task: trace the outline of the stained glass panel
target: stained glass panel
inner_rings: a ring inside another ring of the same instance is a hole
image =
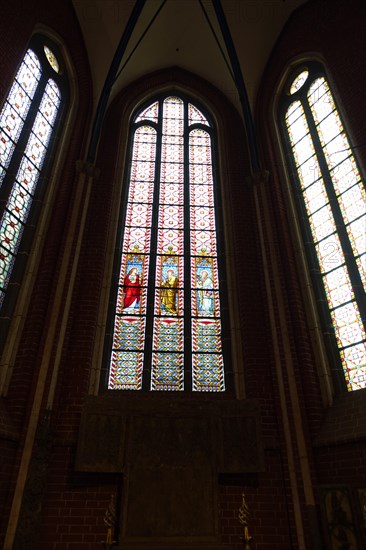
[[[312,106],[317,104],[317,109],[313,113],[315,116],[315,122],[318,123],[325,118],[332,112],[336,109],[328,87],[324,78],[323,77],[315,80],[314,81],[309,88],[308,97],[309,105]]]
[[[333,326],[348,389],[353,390],[366,386],[366,336],[358,301],[361,295],[354,292],[348,256],[344,254],[344,248],[348,251],[350,246],[355,257],[361,281],[366,290],[365,260],[366,256],[366,193],[338,112],[328,85],[324,77],[318,77],[312,81],[302,72],[295,80],[291,89],[294,99],[287,109],[285,116],[286,125],[301,187],[323,281],[324,288],[333,322]],[[339,223],[339,215],[334,214],[335,202],[333,188],[337,199],[340,213],[343,219],[342,223],[348,233],[348,243],[343,232],[341,239],[338,233]],[[297,92],[304,86],[311,114],[305,115],[303,100],[298,98]],[[328,170],[321,171],[317,157],[324,159]],[[319,138],[320,148],[314,146],[314,134]]]
[[[205,184],[206,186],[205,188],[207,193],[211,192],[207,185],[211,186],[213,181],[212,168],[211,164],[195,164],[191,162],[189,167],[190,173],[190,182],[196,185]]]
[[[340,347],[346,347],[364,341],[366,336],[362,323],[359,310],[356,303],[352,302],[353,303],[346,304],[336,309],[331,312],[334,323],[336,335]]]
[[[193,365],[192,373],[193,377],[193,391],[198,391],[219,392],[224,391],[225,387],[224,380],[224,374],[223,359],[221,354],[206,354],[198,353],[192,355]]]
[[[161,183],[160,188],[160,200],[161,204],[172,204],[183,205],[183,198],[184,188],[182,184],[168,183]]]
[[[203,260],[198,259],[192,261],[193,265],[192,270],[192,309],[194,315],[203,316],[220,316],[218,284],[215,270],[216,262],[210,262]]]
[[[346,302],[353,300],[354,296],[347,269],[343,266],[330,272],[323,277],[323,281],[330,308],[334,308]]]
[[[108,389],[136,390],[140,390],[142,386],[143,358],[143,354],[141,353],[127,351],[121,352],[112,351]]]
[[[206,118],[200,110],[196,107],[190,103],[188,105],[188,109],[189,125],[199,123],[202,124],[210,126]]]
[[[352,248],[356,256],[365,253],[366,249],[366,216],[362,216],[364,217],[358,219],[347,226],[347,231],[351,242]]]
[[[335,167],[349,157],[350,151],[348,141],[344,135],[339,135],[323,147],[324,152],[327,163],[330,170]]]
[[[175,316],[167,318],[155,317],[154,322],[154,327],[153,350],[156,351],[179,352],[183,352],[183,335],[184,331],[183,326],[183,319]]]
[[[289,106],[285,115],[286,124],[288,128],[291,128],[298,118],[303,116],[303,108],[300,101],[293,101]]]
[[[20,67],[11,88],[7,99],[0,114],[0,185],[2,181],[10,161],[30,107],[41,75],[41,67],[38,58],[32,50],[28,50]]]
[[[328,199],[325,188],[323,180],[318,180],[318,181],[306,188],[303,193],[304,198],[307,211],[309,216],[324,206],[328,203]]]
[[[183,258],[172,253],[162,256],[160,254],[157,258],[156,283],[155,304],[155,313],[158,315],[183,315],[184,303],[183,291],[184,277]]]
[[[53,70],[57,73],[59,72],[59,64],[56,57],[52,51],[46,46],[44,46],[44,51],[47,59],[49,63]]]
[[[180,353],[179,354],[173,353],[153,353],[152,362],[151,390],[160,391],[182,391],[184,388],[183,374],[184,360],[184,355]]]
[[[313,235],[314,241],[319,241],[324,238],[328,236],[336,231],[336,227],[332,211],[329,204],[314,213],[309,219],[310,224]]]
[[[131,316],[125,317],[116,317],[115,322],[115,330],[113,346],[115,349],[122,350],[131,350],[137,351],[141,349],[143,344],[144,328],[145,319]]]
[[[365,217],[366,211],[366,192],[361,186],[357,185],[342,194],[339,198],[339,202],[344,219],[346,223],[348,223],[360,217]]]
[[[321,271],[324,273],[332,270],[341,265],[345,263],[345,259],[339,238],[336,232],[332,234],[332,235],[316,244],[316,249],[319,261]]]
[[[149,256],[136,253],[123,254],[119,282],[118,307],[118,312],[130,315],[132,310],[136,313],[140,313],[145,314],[146,310],[146,301],[147,289],[146,285],[148,278]]]
[[[205,185],[195,184],[190,187],[191,204],[197,206],[207,206],[213,204],[213,190],[211,185]]]
[[[134,134],[131,168],[125,222],[126,229],[124,233],[116,309],[117,314],[115,320],[113,339],[113,348],[109,384],[109,389],[130,389],[137,390],[142,388],[143,356],[145,341],[147,298],[147,286],[149,270],[149,253],[150,246],[154,191],[156,144],[157,134],[154,128],[145,125],[137,128]],[[134,349],[136,353],[129,353]]]
[[[365,292],[366,292],[366,254],[364,254],[364,255],[357,259],[356,262],[358,266],[361,278]]]
[[[192,319],[192,331],[193,351],[196,352],[217,353],[222,351],[221,340],[221,323],[219,319]]]
[[[9,255],[9,251],[2,246],[0,246],[0,287],[5,289],[8,284],[14,261],[14,256]],[[4,297],[5,295],[4,291],[3,293]]]
[[[145,120],[149,120],[155,122],[156,124],[158,120],[159,104],[160,103],[156,102],[151,105],[142,111],[140,115],[136,118],[136,122],[139,122]]]
[[[366,347],[363,343],[340,350],[340,352],[344,369],[347,385],[350,390],[363,389],[366,385]]]
[[[305,188],[310,185],[316,181],[321,177],[321,173],[318,161],[316,156],[312,155],[310,158],[301,165],[297,167],[299,177],[301,186]]]
[[[45,85],[44,91],[18,169],[17,174],[10,191],[0,224],[0,239],[4,247],[2,253],[2,268],[3,276],[0,283],[3,292],[6,290],[27,219],[29,214],[40,173],[47,151],[61,99],[60,91],[54,81],[48,80]],[[39,82],[40,72],[38,58],[29,50],[17,76],[24,84],[24,90],[28,89],[34,96],[35,89]],[[14,123],[18,133],[22,130],[23,123],[20,117],[26,115],[31,103],[31,98],[22,91],[22,98],[28,98],[19,111],[18,116]],[[12,91],[19,89],[13,86],[11,90],[9,104],[13,101],[15,109],[20,107],[12,95]],[[11,137],[15,139],[17,137],[14,132]],[[10,157],[5,161],[5,165],[9,161]],[[30,81],[33,74],[32,86]]]
[[[295,144],[293,148],[293,152],[295,157],[296,163],[299,166],[309,159],[314,156],[315,151],[314,150],[313,143],[310,134],[307,134]]]
[[[201,231],[197,230],[191,232],[191,254],[194,255],[206,256],[209,255],[216,255],[217,251],[216,246],[216,233],[212,231]]]
[[[291,144],[294,145],[297,143],[307,135],[309,131],[305,116],[300,106],[298,110],[302,114],[293,122],[288,121],[290,130],[290,136]]]
[[[360,175],[356,166],[355,161],[353,157],[348,157],[347,159],[330,171],[331,177],[337,194],[341,194],[360,180]]]
[[[197,391],[221,391],[225,389],[221,334],[220,305],[213,181],[211,135],[200,127],[190,130],[189,126],[199,124],[209,128],[208,120],[199,109],[178,97],[170,96],[145,108],[136,118],[135,122],[153,120],[157,127],[145,125],[137,128],[133,137],[128,195],[123,236],[123,249],[117,297],[109,388],[122,389],[141,389],[145,377],[151,391],[182,391],[186,389]],[[185,370],[192,370],[192,388],[186,387]],[[126,294],[130,295],[130,304],[126,303]],[[191,353],[187,354],[187,344],[191,346]]]
[[[15,255],[17,251],[24,227],[22,223],[14,216],[10,212],[6,210],[3,215],[1,222],[0,229],[0,240],[3,244],[3,246],[7,248],[8,252]]]
[[[304,70],[294,79],[291,85],[290,90],[290,94],[293,94],[299,90],[303,85],[307,79],[308,77],[309,72],[306,70]]]

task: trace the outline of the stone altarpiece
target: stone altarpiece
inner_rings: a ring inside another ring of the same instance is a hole
[[[83,409],[76,462],[76,469],[80,471],[96,472],[123,473],[124,483],[121,507],[120,540],[121,548],[138,550],[144,548],[203,548],[207,550],[226,549],[220,543],[218,532],[218,505],[217,500],[218,474],[248,472],[252,473],[263,470],[263,454],[260,433],[258,406],[256,402],[247,400],[241,401],[224,399],[190,398],[184,396],[170,397],[150,395],[130,396],[113,395],[87,398]]]

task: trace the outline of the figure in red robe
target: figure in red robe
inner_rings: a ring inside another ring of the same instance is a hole
[[[139,276],[136,267],[132,267],[124,279],[124,296],[123,309],[129,309],[138,308],[140,300],[141,289],[140,284]]]

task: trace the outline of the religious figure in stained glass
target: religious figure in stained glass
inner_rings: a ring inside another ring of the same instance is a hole
[[[140,278],[136,267],[132,267],[129,271],[124,280],[124,291],[123,310],[135,310],[139,308],[141,291]]]
[[[179,97],[169,96],[155,101],[138,113],[133,123],[132,143],[126,207],[114,324],[108,388],[139,390],[145,388],[154,391],[201,391],[220,392],[225,390],[224,361],[221,340],[221,316],[217,248],[215,200],[211,142],[213,130],[205,116],[197,107]]]
[[[172,269],[168,269],[166,279],[162,281],[161,302],[162,308],[169,313],[177,314],[176,303],[177,296],[178,290],[178,278]]]
[[[214,310],[213,282],[211,278],[206,270],[202,270],[198,277],[197,284],[199,288],[198,293],[198,304],[199,311],[205,313],[212,314]]]

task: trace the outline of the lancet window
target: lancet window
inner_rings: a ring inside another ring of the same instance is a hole
[[[283,95],[280,110],[280,123],[282,127],[294,191],[297,200],[308,259],[324,330],[324,337],[329,353],[331,366],[342,373],[341,379],[349,391],[366,388],[366,201],[365,184],[353,149],[343,123],[323,67],[318,63],[313,62],[301,67],[291,78]]]
[[[223,269],[222,239],[218,239],[218,187],[215,178],[214,132],[212,124],[200,108],[185,99],[175,96],[165,96],[151,103],[138,112],[133,121],[124,206],[121,216],[121,240],[113,315],[113,338],[109,353],[109,389],[164,391],[222,392],[226,389],[223,341],[222,336],[223,325],[222,310],[223,290],[220,285],[220,274]]]
[[[44,191],[43,178],[55,140],[55,133],[64,99],[61,91],[65,86],[65,76],[61,74],[59,62],[50,45],[39,36],[34,38],[21,63],[0,112],[0,301],[0,308],[5,307],[6,303],[14,302],[14,292],[19,286],[22,272],[24,268],[24,258],[29,252],[32,234],[36,223],[36,214],[34,204],[38,202]]]

